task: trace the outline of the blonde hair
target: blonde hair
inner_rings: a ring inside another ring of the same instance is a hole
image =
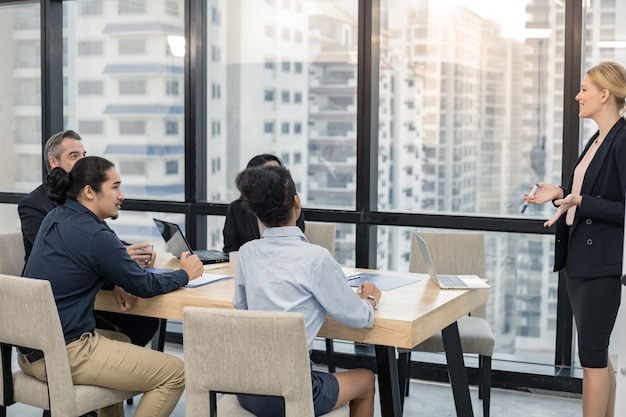
[[[614,98],[621,115],[626,105],[626,69],[620,64],[613,62],[603,62],[589,69],[586,73],[597,86],[601,89],[607,89]]]

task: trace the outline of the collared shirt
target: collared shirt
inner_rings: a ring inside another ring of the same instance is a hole
[[[374,323],[374,310],[369,302],[358,297],[349,285],[339,264],[325,248],[308,243],[304,235],[297,226],[266,228],[261,239],[248,242],[240,248],[237,263],[235,294],[233,300],[235,308],[242,309],[304,313],[304,317],[309,349],[312,349],[313,342],[328,313],[335,321],[354,328],[372,327]]]
[[[47,215],[42,223],[34,243],[32,252],[24,272],[25,277],[50,280],[67,344],[86,332],[93,332],[95,328],[93,311],[96,294],[107,280],[121,287],[129,293],[145,298],[171,291],[189,283],[187,274],[183,269],[161,274],[157,274],[145,271],[131,258],[123,244],[110,228],[91,211],[76,201],[69,200],[64,204],[54,209]]]

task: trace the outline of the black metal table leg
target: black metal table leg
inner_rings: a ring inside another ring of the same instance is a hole
[[[398,380],[398,371],[395,353],[395,347],[376,345],[375,348],[378,379],[378,386],[382,417],[402,417],[402,408],[401,397]]]
[[[469,390],[468,378],[466,368],[464,362],[462,349],[458,329],[457,322],[455,322],[442,330],[442,334],[445,350],[448,368],[455,404],[457,415],[459,417],[473,417],[473,410]]]
[[[159,321],[159,327],[155,336],[152,340],[152,349],[157,350],[163,352],[165,343],[166,333],[167,319],[160,318]]]

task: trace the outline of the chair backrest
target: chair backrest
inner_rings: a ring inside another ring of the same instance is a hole
[[[409,272],[428,273],[415,235],[419,235],[426,243],[434,265],[438,274],[454,274],[461,275],[466,274],[477,275],[485,279],[485,262],[484,237],[482,233],[427,233],[413,232],[411,242],[411,248],[409,264]],[[474,316],[485,317],[485,305],[470,313]]]
[[[336,225],[332,223],[315,222],[305,221],[305,230],[304,234],[309,242],[323,247],[327,249],[334,258],[335,253],[335,243]]]
[[[197,416],[209,409],[209,392],[258,394],[284,397],[286,417],[314,416],[311,390],[310,363],[303,315],[298,313],[272,312],[185,307],[183,311],[183,328],[186,388],[186,416]]]
[[[0,305],[2,309],[0,316],[0,343],[42,350],[44,354],[47,377],[50,409],[55,411],[55,415],[62,415],[67,416],[76,415],[73,384],[68,361],[65,341],[58,313],[49,281],[5,275],[0,275]],[[4,387],[7,382],[3,378],[0,383]]]
[[[4,274],[16,276],[20,276],[24,266],[25,252],[22,234],[20,231],[0,234],[0,274]]]

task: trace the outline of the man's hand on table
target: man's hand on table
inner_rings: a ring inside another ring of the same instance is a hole
[[[196,279],[202,275],[204,271],[204,267],[202,263],[199,259],[197,255],[193,255],[188,252],[182,252],[180,259],[180,268],[184,270],[187,274],[190,280]]]
[[[114,295],[119,307],[121,312],[129,312],[132,308],[137,297],[127,292],[122,288],[118,286],[115,286],[113,292],[114,290]]]
[[[126,246],[126,249],[131,258],[137,262],[142,268],[153,267],[156,259],[156,253],[153,249],[153,245],[147,242],[143,242]]]

